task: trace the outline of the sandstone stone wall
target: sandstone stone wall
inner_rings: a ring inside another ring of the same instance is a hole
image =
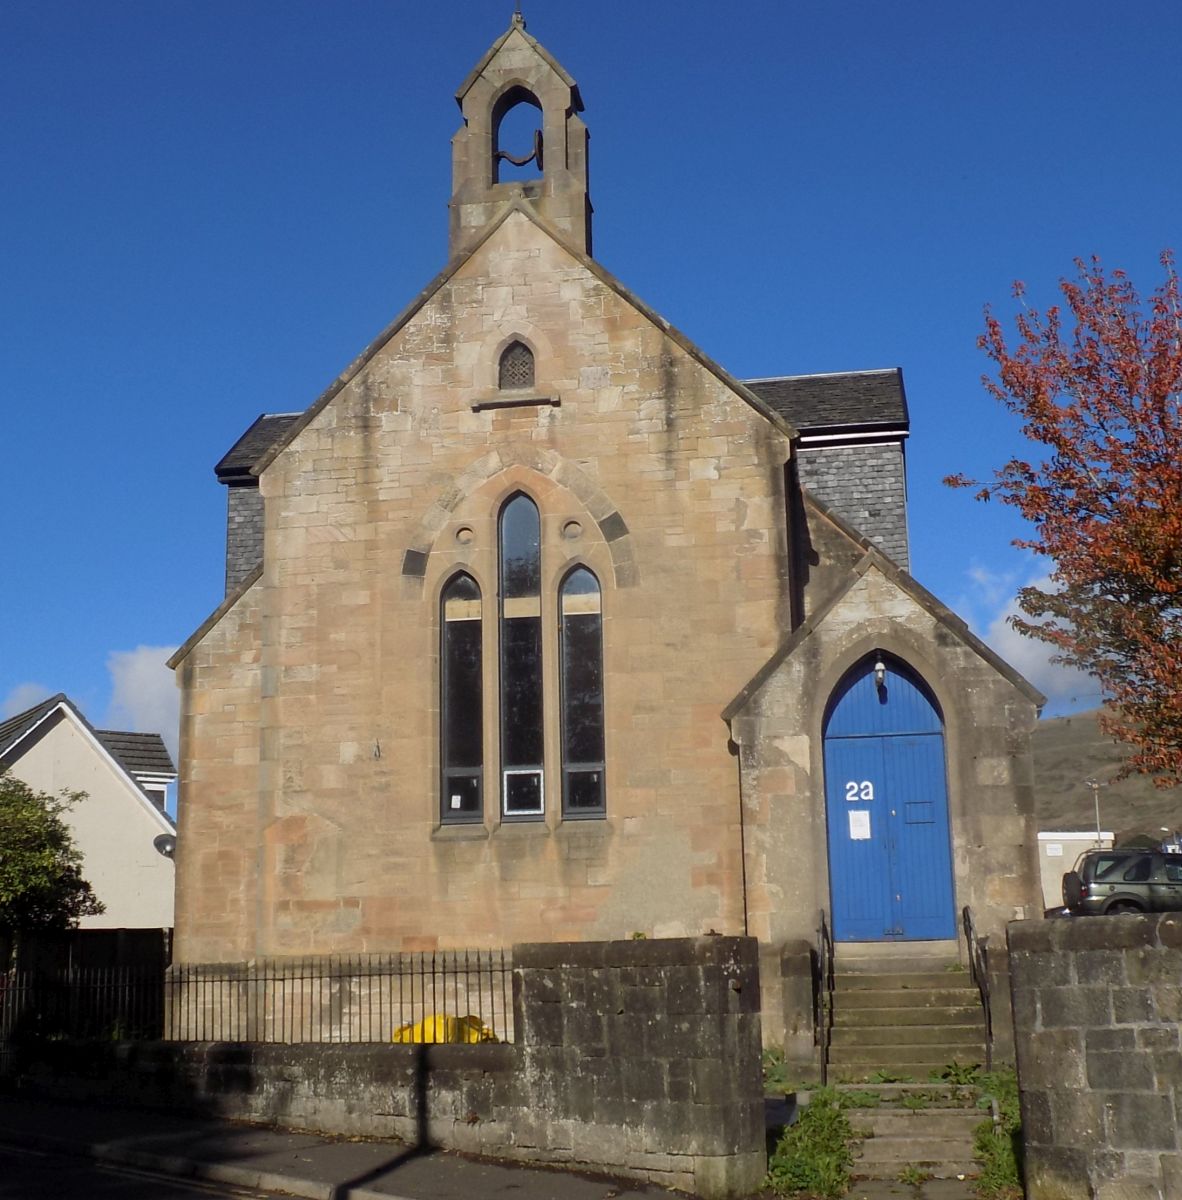
[[[1179,1031],[1182,1018],[1182,915],[1168,914],[1020,922],[1009,929],[1010,967],[1029,1200],[1062,1200],[1081,1196],[1098,1200],[1169,1200],[1182,1195],[1182,1045]]]
[[[773,666],[732,715],[732,735],[740,747],[747,869],[749,933],[776,947],[797,938],[814,942],[819,909],[830,904],[823,766],[823,726],[827,702],[846,672],[867,655],[880,650],[905,662],[931,687],[943,714],[956,907],[972,906],[979,934],[999,936],[1008,921],[1040,911],[1029,736],[1038,713],[1033,699],[974,649],[967,631],[958,636],[935,600],[906,590],[889,564],[874,565],[864,558],[860,568],[820,572],[815,582],[829,590],[806,594],[806,620]],[[777,1020],[778,1006],[765,1007],[765,1024]],[[822,543],[829,534],[817,528],[811,540]],[[826,518],[812,511],[810,521],[823,524]]]
[[[261,845],[257,816],[259,778],[262,635],[259,588],[254,585],[222,614],[180,666],[181,708],[174,958],[181,946],[192,961],[227,961],[255,956],[258,949],[250,916],[256,906]]]
[[[737,769],[720,711],[771,654],[788,619],[784,467],[791,450],[786,436],[707,365],[521,213],[513,213],[411,319],[386,338],[260,475],[266,529],[263,576],[248,594],[259,641],[238,647],[228,612],[191,651],[184,678],[191,724],[182,772],[179,904],[177,959],[225,961],[247,946],[262,955],[503,945],[506,941],[737,932],[744,928]],[[538,504],[542,522],[546,817],[539,822],[501,822],[498,791],[496,518],[502,503],[519,488]],[[576,562],[594,569],[603,589],[607,818],[564,822],[560,814],[556,588]],[[439,814],[439,595],[448,578],[461,567],[476,578],[484,595],[485,821],[475,826],[441,826]],[[525,339],[535,351],[537,404],[496,410],[498,354],[511,337]],[[238,865],[242,847],[258,847],[251,902],[233,903],[212,841]],[[237,721],[222,692],[249,664],[259,687],[253,719]]]
[[[516,1044],[448,1045],[184,1043],[48,1043],[24,1063],[24,1083],[61,1094],[212,1111],[220,1115],[336,1134],[387,1137],[508,1159],[558,1163],[644,1179],[709,1197],[743,1197],[756,1190],[766,1169],[760,1053],[759,978],[756,944],[749,938],[714,938],[513,947]]]

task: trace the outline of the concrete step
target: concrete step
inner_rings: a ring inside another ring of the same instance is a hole
[[[936,1043],[983,1047],[984,1043],[983,1023],[925,1025],[916,1024],[900,1025],[876,1025],[834,1026],[831,1035],[830,1046],[871,1046],[896,1047]]]
[[[861,1141],[855,1151],[854,1173],[860,1176],[879,1179],[898,1179],[905,1169],[918,1169],[933,1178],[953,1178],[976,1174],[977,1165],[974,1160],[973,1137],[976,1127],[989,1116],[974,1108],[934,1108],[918,1110],[879,1108],[847,1110],[847,1117]]]
[[[835,1011],[841,1008],[918,1008],[927,1009],[945,1007],[964,1007],[970,994],[963,989],[953,988],[934,988],[921,990],[908,988],[849,989],[840,993],[835,997]]]
[[[830,1046],[830,1067],[853,1064],[872,1070],[876,1067],[894,1068],[897,1063],[926,1064],[928,1069],[944,1066],[955,1061],[960,1063],[984,1060],[983,1045],[978,1053],[968,1056],[965,1045],[945,1043],[929,1043],[901,1046],[894,1048],[879,1045],[865,1046]]]
[[[865,971],[875,973],[887,973],[895,971],[940,971],[951,964],[959,961],[960,943],[954,939],[931,942],[885,943],[840,943],[835,946],[835,970],[840,973]]]
[[[839,973],[834,976],[834,989],[840,993],[852,990],[881,989],[895,990],[900,989],[962,990],[974,995],[978,994],[977,988],[967,973],[942,970],[929,972],[861,972]]]
[[[901,1055],[889,1062],[869,1064],[830,1062],[828,1072],[829,1082],[856,1087],[879,1086],[874,1076],[884,1074],[897,1078],[917,1086],[924,1086],[939,1082],[939,1073],[947,1063],[954,1061],[965,1062],[966,1056],[962,1054],[958,1061],[952,1056],[938,1063],[923,1061],[914,1061]],[[970,1064],[979,1061],[983,1062],[983,1057],[972,1056],[967,1060]]]
[[[861,1084],[838,1084],[835,1089],[845,1094],[854,1093],[871,1093],[877,1096],[881,1104],[897,1105],[909,1098],[923,1098],[940,1107],[974,1107],[979,1097],[979,1089],[970,1085],[950,1083],[942,1080],[919,1083],[882,1083],[869,1086]],[[801,1104],[808,1103],[809,1091],[797,1093]],[[858,1107],[857,1100],[854,1096],[850,1101],[853,1107]]]
[[[910,1137],[922,1138],[959,1139],[969,1147],[970,1157],[973,1135],[978,1125],[990,1118],[990,1113],[976,1108],[933,1108],[913,1109],[890,1107],[846,1109],[846,1115],[851,1125],[860,1137],[871,1137],[880,1139]]]
[[[900,1157],[883,1159],[868,1157],[855,1158],[852,1168],[854,1177],[869,1180],[884,1180],[899,1181],[903,1171],[909,1167],[914,1167],[934,1180],[975,1179],[981,1166],[971,1155],[957,1157],[946,1157],[938,1147],[918,1147],[933,1151],[934,1157],[927,1159],[909,1157],[917,1148],[910,1146],[900,1151]]]
[[[984,1023],[980,1003],[970,1005],[944,1006],[936,1008],[902,1008],[895,1006],[887,1008],[835,1006],[833,1028],[888,1025],[896,1027],[923,1025],[958,1025],[977,1024],[983,1029]]]
[[[864,1107],[864,1097],[869,1094],[877,1097],[878,1108],[907,1110],[906,1105],[921,1100],[934,1107],[944,1109],[954,1108],[978,1111],[979,1090],[972,1086],[931,1080],[923,1082],[885,1083],[839,1082],[831,1085],[845,1097],[852,1108]],[[807,1105],[811,1094],[809,1090],[802,1090],[795,1094],[796,1102],[801,1106]]]

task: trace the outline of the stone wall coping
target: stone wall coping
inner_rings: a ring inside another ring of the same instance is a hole
[[[575,943],[523,943],[512,946],[514,968],[553,969],[568,967],[666,966],[688,966],[697,967],[733,963],[746,966],[758,964],[758,943],[754,938],[721,936],[687,938],[645,939]]]
[[[1013,922],[1007,928],[1010,952],[1045,953],[1076,950],[1110,950],[1157,946],[1172,948],[1182,947],[1182,913],[1122,914],[1118,916],[1091,916],[1047,920],[1038,919]]]

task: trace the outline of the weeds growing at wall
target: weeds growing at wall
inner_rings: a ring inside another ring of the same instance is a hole
[[[1012,1068],[987,1073],[980,1073],[975,1081],[981,1092],[979,1106],[991,1109],[994,1102],[997,1106],[998,1120],[996,1126],[992,1117],[977,1127],[974,1137],[974,1152],[981,1165],[978,1186],[979,1193],[994,1200],[1020,1200],[1023,1195],[1021,1122],[1017,1078]]]
[[[845,1195],[850,1181],[852,1131],[837,1092],[831,1088],[820,1088],[812,1091],[808,1105],[803,1109],[797,1122],[784,1130],[769,1157],[767,1185],[780,1195],[791,1196],[806,1194],[831,1200]]]
[[[789,1074],[783,1050],[777,1047],[767,1047],[762,1052],[762,1070],[765,1095],[777,1095],[797,1090]]]

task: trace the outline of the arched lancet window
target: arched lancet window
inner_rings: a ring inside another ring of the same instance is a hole
[[[593,572],[580,565],[564,578],[559,597],[562,738],[563,812],[568,817],[602,816],[605,812],[602,608],[600,585]]]
[[[481,821],[483,815],[482,792],[483,762],[482,611],[480,587],[470,575],[462,572],[453,577],[443,589],[441,600],[441,819],[444,823]]]
[[[535,503],[519,492],[502,507],[499,525],[500,588],[500,726],[503,814],[506,818],[539,817],[544,813],[540,518]]]
[[[493,109],[493,151],[492,174],[494,183],[537,178],[542,174],[543,165],[542,108],[536,97],[525,87],[517,86],[510,89],[498,100]]]
[[[498,379],[498,388],[505,389],[532,388],[535,383],[535,361],[533,353],[528,346],[516,339],[503,352],[499,360]]]

